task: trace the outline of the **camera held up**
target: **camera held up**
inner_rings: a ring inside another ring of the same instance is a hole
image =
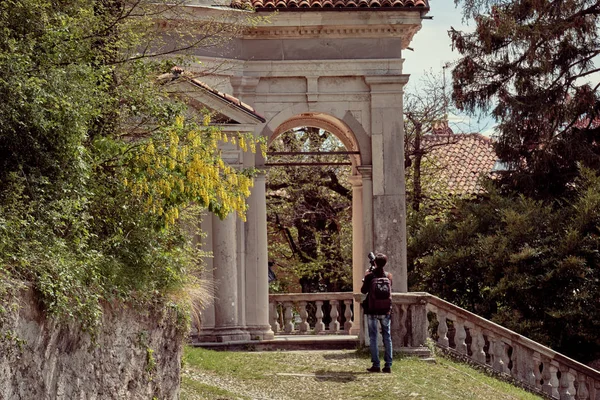
[[[375,255],[373,252],[369,252],[368,254],[369,264],[370,262],[369,272],[372,272],[375,268]]]

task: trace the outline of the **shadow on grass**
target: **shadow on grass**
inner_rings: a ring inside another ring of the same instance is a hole
[[[327,360],[340,360],[351,359],[362,358],[362,352],[358,350],[353,352],[335,353],[331,353],[323,354],[323,358]]]
[[[320,370],[315,372],[315,379],[318,381],[322,381],[342,383],[348,383],[357,380],[357,374],[352,372],[336,372],[324,370]]]

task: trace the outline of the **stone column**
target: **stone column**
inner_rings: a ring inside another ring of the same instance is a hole
[[[366,253],[364,247],[364,228],[363,205],[363,187],[362,178],[357,175],[353,175],[348,179],[352,185],[352,244],[353,253],[352,251],[353,293],[360,293],[362,282],[366,268]],[[354,302],[353,326],[349,333],[355,335],[360,333],[361,321],[360,303]]]
[[[375,252],[374,243],[373,220],[373,194],[372,171],[372,166],[361,166],[356,168],[360,173],[362,177],[362,201],[363,235],[362,233],[363,241],[363,250],[365,254],[361,255],[363,261],[367,256],[368,252]],[[365,264],[363,264],[364,269]]]
[[[236,234],[236,218],[235,214],[230,214],[222,221],[216,216],[212,216],[213,255],[215,287],[215,315],[214,340],[218,342],[225,342],[249,339],[249,335],[241,331],[238,324],[238,288]]]
[[[266,212],[265,173],[259,173],[254,180],[254,186],[251,191],[251,195],[248,200],[249,208],[247,214],[247,220],[245,224],[246,240],[245,247],[246,263],[246,328],[252,339],[265,340],[275,338],[269,323],[269,302],[268,269],[267,230]]]
[[[214,341],[215,312],[214,307],[214,297],[205,304],[198,304],[199,310],[194,309],[192,315],[192,321],[194,326],[198,326],[197,334],[192,330],[192,336],[196,336],[196,342]],[[202,272],[201,278],[206,281],[213,296],[214,292],[213,261],[213,257],[207,257],[203,260],[206,268]],[[212,234],[197,240],[202,240],[201,249],[208,254],[212,253],[213,248],[212,241]],[[202,232],[212,232],[212,214],[204,215],[201,225]],[[193,299],[195,306],[196,308],[196,303]]]
[[[373,218],[374,246],[377,251],[385,253],[388,257],[388,269],[393,275],[393,292],[407,292],[406,225],[406,211],[404,157],[404,134],[402,104],[403,96],[403,87],[408,81],[408,75],[389,76],[370,76],[364,78],[371,90],[371,129],[373,180]]]
[[[245,331],[246,321],[246,301],[248,300],[246,296],[246,254],[245,256],[246,246],[245,223],[240,218],[236,218],[236,260],[238,281],[237,282],[238,318],[238,326]]]

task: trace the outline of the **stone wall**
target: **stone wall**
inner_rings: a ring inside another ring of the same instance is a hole
[[[166,312],[157,311],[142,313],[129,308],[106,306],[95,345],[91,343],[90,336],[75,326],[59,326],[44,315],[31,289],[23,289],[12,299],[0,299],[0,304],[6,308],[0,322],[0,400],[120,399],[178,399],[183,336]]]

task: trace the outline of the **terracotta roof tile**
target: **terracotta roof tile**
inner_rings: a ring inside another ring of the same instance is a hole
[[[230,6],[234,8],[245,8],[250,6],[256,9],[296,9],[300,8],[305,9],[350,8],[410,8],[429,9],[428,0],[232,0]]]
[[[440,167],[439,173],[444,176],[448,191],[453,194],[476,194],[481,193],[482,189],[478,182],[481,174],[489,174],[492,170],[497,159],[493,146],[492,140],[478,133],[471,134],[447,134],[425,135],[422,139],[423,148],[431,148],[430,152],[426,156]]]
[[[250,114],[263,123],[267,120],[263,116],[256,112],[254,108],[235,97],[229,94],[224,93],[214,89],[205,83],[188,75],[181,67],[172,67],[171,73],[162,75],[159,79],[164,80],[168,80],[170,81],[182,78],[186,79],[194,85],[216,96],[240,109],[245,112]]]

